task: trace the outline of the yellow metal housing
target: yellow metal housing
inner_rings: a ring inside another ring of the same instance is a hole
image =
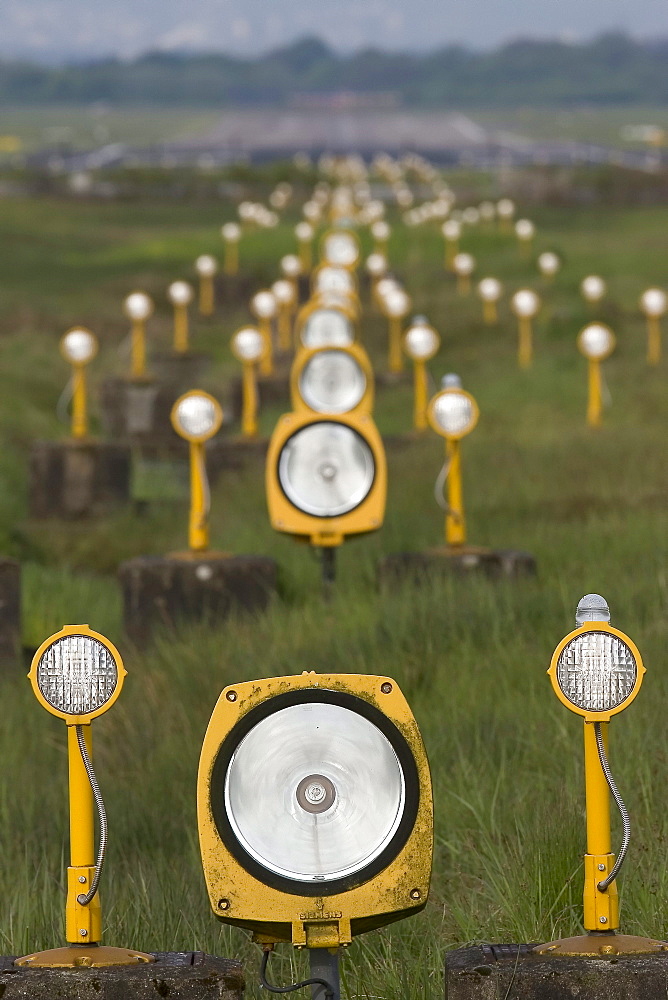
[[[271,437],[267,455],[265,480],[268,509],[272,527],[280,532],[302,537],[317,546],[332,547],[341,544],[347,535],[368,533],[381,528],[384,518],[387,490],[387,467],[385,451],[381,437],[370,414],[355,411],[334,416],[322,415],[305,409],[301,412],[289,413],[280,418]],[[360,504],[349,512],[331,517],[323,517],[306,513],[295,506],[286,496],[279,481],[278,468],[281,451],[290,438],[301,429],[322,422],[330,422],[351,428],[362,437],[372,452],[375,469],[374,479],[368,494]]]
[[[352,937],[417,912],[425,906],[429,889],[433,841],[433,807],[429,766],[419,730],[403,694],[392,679],[379,676],[304,673],[300,675],[255,680],[224,688],[216,705],[204,739],[198,773],[198,826],[204,874],[212,910],[221,921],[252,930],[256,939],[264,943],[290,941],[297,946],[335,948],[350,942]],[[307,701],[312,700],[342,702],[382,727],[395,747],[401,745],[413,776],[410,789],[411,808],[406,810],[406,822],[374,869],[362,871],[343,888],[332,883],[335,891],[328,895],[316,884],[309,885],[307,893],[298,882],[292,891],[271,884],[271,874],[242,853],[216,808],[217,820],[212,802],[220,802],[227,761],[257,716],[277,711],[287,704]]]
[[[362,370],[366,380],[366,390],[360,402],[355,408],[355,412],[371,414],[373,409],[374,399],[374,376],[373,367],[366,351],[359,342],[346,347],[335,346],[309,349],[303,348],[299,349],[291,366],[290,379],[291,405],[295,412],[306,411],[310,413],[314,412],[303,399],[300,390],[300,379],[305,368],[311,359],[324,351],[336,351],[350,356],[359,366]]]
[[[554,652],[547,672],[550,678],[555,693],[561,702],[573,712],[584,717],[586,722],[608,722],[612,716],[624,710],[635,698],[641,686],[643,677],[646,671],[638,648],[627,635],[603,621],[594,621],[586,623],[570,633],[559,643]],[[636,664],[636,681],[632,690],[626,699],[614,708],[598,712],[580,708],[568,699],[559,686],[557,679],[557,669],[560,656],[565,647],[575,638],[589,632],[599,632],[612,635],[619,639],[629,647],[634,657]]]

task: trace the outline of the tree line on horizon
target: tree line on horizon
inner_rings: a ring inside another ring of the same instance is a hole
[[[426,54],[390,53],[370,48],[347,55],[338,54],[317,38],[305,38],[252,59],[217,53],[183,53],[149,52],[129,61],[111,57],[89,62],[49,67],[23,61],[0,61],[0,106],[105,103],[122,106],[145,105],[200,107],[289,106],[297,95],[317,97],[343,93],[391,96],[397,105],[412,108],[531,106],[569,107],[587,105],[668,104],[668,39],[651,42],[638,42],[621,33],[607,33],[587,43],[569,44],[560,41],[516,40],[489,52],[478,52],[454,44]]]

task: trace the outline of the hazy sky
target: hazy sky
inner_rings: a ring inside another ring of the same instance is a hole
[[[186,0],[57,0],[0,0],[0,54],[51,58],[67,55],[85,58],[114,52],[128,57],[150,48],[192,48],[254,54],[307,34],[317,34],[337,49],[348,50],[371,44],[390,49],[422,50],[453,42],[486,48],[520,35],[557,37],[576,41],[610,29],[622,29],[637,37],[668,37],[668,0]]]

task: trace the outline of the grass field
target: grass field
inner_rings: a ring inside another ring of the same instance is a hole
[[[643,652],[648,672],[638,701],[611,726],[611,764],[634,821],[630,855],[620,879],[624,931],[665,937],[668,742],[664,722],[668,675],[664,662],[668,625],[668,497],[666,364],[648,371],[637,299],[642,288],[665,280],[663,252],[668,209],[536,210],[537,248],[559,251],[565,266],[553,286],[544,286],[509,238],[481,230],[467,234],[462,244],[478,258],[478,275],[497,274],[510,291],[528,282],[543,294],[534,368],[525,373],[515,367],[515,327],[505,306],[498,330],[481,326],[478,301],[458,297],[442,265],[438,231],[394,229],[389,252],[415,303],[442,333],[442,350],[430,366],[434,379],[456,370],[481,406],[481,424],[463,444],[465,494],[470,542],[532,551],[540,565],[537,579],[498,584],[475,578],[377,592],[374,565],[382,553],[429,548],[441,543],[442,516],[431,491],[442,461],[441,443],[431,435],[391,449],[387,520],[380,533],[344,546],[335,600],[324,606],[319,596],[317,564],[306,549],[272,533],[267,523],[260,466],[225,476],[213,491],[212,545],[234,551],[271,554],[280,565],[280,594],[264,616],[158,637],[154,646],[140,653],[123,640],[114,569],[123,557],[184,547],[186,503],[155,503],[144,517],[125,510],[103,521],[30,523],[26,515],[26,453],[34,437],[65,435],[54,410],[68,374],[56,351],[59,334],[74,322],[88,324],[103,341],[93,380],[123,367],[117,348],[127,331],[119,307],[124,294],[138,286],[154,294],[160,308],[151,328],[156,345],[167,345],[170,325],[163,290],[174,277],[188,276],[196,254],[218,250],[217,228],[231,210],[199,204],[108,204],[18,200],[2,204],[0,239],[7,248],[0,286],[1,409],[5,436],[0,459],[0,545],[24,563],[24,644],[32,648],[65,622],[84,621],[108,635],[126,655],[127,687],[115,708],[95,725],[96,762],[110,820],[112,842],[102,890],[106,943],[162,950],[196,948],[248,960],[249,996],[257,996],[254,969],[258,953],[243,932],[221,928],[208,908],[199,862],[194,800],[195,776],[202,735],[219,690],[234,681],[309,669],[389,674],[401,684],[425,737],[435,786],[436,848],[432,895],[424,914],[357,940],[344,962],[344,993],[351,997],[441,997],[444,951],[469,940],[540,941],[580,930],[584,833],[581,724],[557,702],[544,675],[554,646],[572,628],[575,604],[586,591],[601,591],[611,604],[614,624],[628,632]],[[61,943],[67,854],[65,728],[40,710],[19,672],[2,677],[0,832],[3,859],[0,931],[8,955]],[[609,279],[610,295],[602,314],[618,333],[618,351],[604,366],[612,403],[598,432],[584,425],[586,368],[574,340],[587,315],[576,290],[581,276],[594,270]],[[246,316],[244,308],[222,307],[214,320],[195,325],[194,344],[214,356],[206,384],[224,400],[235,365],[227,349],[228,336]],[[269,233],[253,233],[242,245],[243,266],[262,283],[277,276],[277,258],[293,248],[292,220]],[[403,387],[378,392],[377,419],[382,431],[396,434],[410,429],[411,390]],[[366,315],[363,338],[382,370],[385,329],[378,315]],[[305,958],[283,948],[272,972],[278,982],[304,970]],[[267,431],[277,414],[262,416]]]

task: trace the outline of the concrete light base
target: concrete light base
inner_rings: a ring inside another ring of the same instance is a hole
[[[290,404],[290,382],[289,375],[284,373],[279,373],[269,376],[259,376],[257,382],[259,405],[260,409],[267,406],[280,405],[288,408]],[[242,380],[239,376],[231,381],[229,389],[229,405],[233,419],[240,419],[242,407]]]
[[[198,621],[219,622],[233,611],[264,611],[276,586],[277,566],[274,560],[263,556],[228,556],[222,553],[210,553],[139,557],[122,563],[119,569],[119,578],[122,589],[125,631],[136,644],[147,643],[153,631],[177,628],[180,623]]]
[[[448,952],[445,962],[445,997],[449,1000],[496,1000],[507,997],[519,1000],[600,1000],[665,1000],[668,981],[668,953],[641,955],[614,955],[598,958],[576,958],[539,956],[531,953],[532,945],[522,944],[480,945]]]
[[[100,403],[102,425],[107,435],[115,440],[126,440],[133,444],[146,445],[158,447],[162,444],[170,446],[181,440],[172,428],[170,417],[172,406],[182,391],[173,384],[150,379],[134,380],[115,377],[107,379],[102,383]]]
[[[190,351],[181,354],[174,351],[156,353],[150,357],[149,368],[152,376],[170,385],[177,397],[187,391],[201,387],[199,383],[211,363],[211,356],[206,353]]]
[[[381,586],[392,583],[400,579],[411,578],[418,583],[428,577],[446,573],[450,574],[467,575],[473,572],[483,573],[491,578],[509,578],[536,575],[536,564],[533,556],[525,552],[505,549],[501,550],[488,549],[470,546],[465,546],[460,548],[446,548],[429,550],[419,553],[398,553],[387,556],[378,563],[378,578]]]
[[[54,969],[22,968],[14,966],[12,957],[0,958],[0,991],[4,1000],[126,1000],[161,1000],[168,997],[172,1000],[242,1000],[245,985],[241,963],[196,952],[183,953],[156,953],[156,962],[132,966],[113,966],[97,968]]]
[[[0,668],[16,666],[20,660],[21,644],[20,564],[13,559],[1,558],[0,563]]]
[[[130,502],[131,456],[128,445],[113,442],[69,439],[62,441],[43,441],[33,443],[29,458],[29,510],[32,517],[39,518],[54,516],[69,518],[107,513],[113,507]]]

